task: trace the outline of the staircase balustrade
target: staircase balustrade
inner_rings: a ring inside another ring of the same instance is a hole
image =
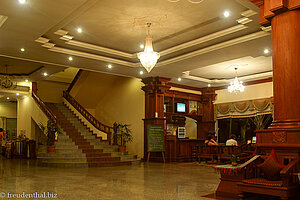
[[[32,96],[33,98],[40,108],[48,118],[51,122],[55,123],[57,122],[57,118],[56,117],[51,111],[39,97],[33,92],[32,91]]]
[[[109,142],[109,144],[111,144],[112,134],[113,133],[115,134],[114,128],[103,124],[100,122],[92,115],[80,104],[67,92],[65,91],[63,92],[63,96],[81,115],[85,118],[95,127],[99,130],[107,134],[107,139]],[[115,137],[113,137],[113,144],[115,144]]]

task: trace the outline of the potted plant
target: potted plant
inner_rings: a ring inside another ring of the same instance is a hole
[[[52,122],[48,120],[47,123],[47,125],[43,125],[42,123],[39,123],[39,127],[43,133],[47,136],[47,149],[49,153],[53,153],[55,150],[54,142],[55,140],[56,135],[62,134],[62,133],[58,127],[57,123],[56,122]]]
[[[238,155],[234,154],[232,154],[232,166],[237,166],[238,165],[239,157]]]
[[[116,123],[115,126],[116,133],[115,136],[119,144],[119,148],[120,152],[125,152],[126,150],[126,143],[128,142],[132,142],[132,140],[131,129],[130,129],[128,124]]]

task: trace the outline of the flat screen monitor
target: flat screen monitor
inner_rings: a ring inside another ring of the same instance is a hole
[[[177,103],[176,106],[176,112],[178,112],[185,113],[186,111],[186,109],[184,108],[186,108],[184,103]]]
[[[252,138],[252,143],[256,143],[256,136],[255,136],[253,137]]]

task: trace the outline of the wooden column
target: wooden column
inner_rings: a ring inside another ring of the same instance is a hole
[[[32,82],[32,93],[37,94],[38,89],[37,88],[37,82]]]
[[[273,82],[274,104],[274,120],[269,129],[257,133],[257,145],[264,147],[291,147],[299,150],[300,144],[300,9],[300,0],[249,0],[260,7],[260,13],[261,25],[265,26],[272,25],[272,38],[273,70]]]
[[[167,84],[170,80],[169,78],[157,77],[147,77],[149,78],[145,78],[141,81],[146,85],[141,89],[145,92],[145,108],[144,129],[144,159],[148,158],[147,157],[147,148],[148,150],[147,141],[148,136],[147,129],[148,125],[165,125],[164,110],[164,93],[171,88]]]
[[[213,107],[213,101],[214,101],[216,96],[215,92],[213,88],[204,88],[202,91],[202,110],[203,114],[202,119],[201,121],[197,121],[197,139],[200,139],[205,140],[209,132],[214,132],[215,130],[214,112]]]

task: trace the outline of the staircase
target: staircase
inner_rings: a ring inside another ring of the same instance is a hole
[[[111,166],[130,165],[134,163],[138,163],[137,157],[132,155],[127,155],[118,151],[118,145],[109,145],[109,142],[97,137],[76,115],[63,104],[47,104],[47,106],[55,115],[61,130],[62,130],[63,134],[58,136],[58,141],[55,142],[55,153],[47,153],[46,147],[40,149],[38,156],[38,163],[43,166],[60,167],[96,167]]]

